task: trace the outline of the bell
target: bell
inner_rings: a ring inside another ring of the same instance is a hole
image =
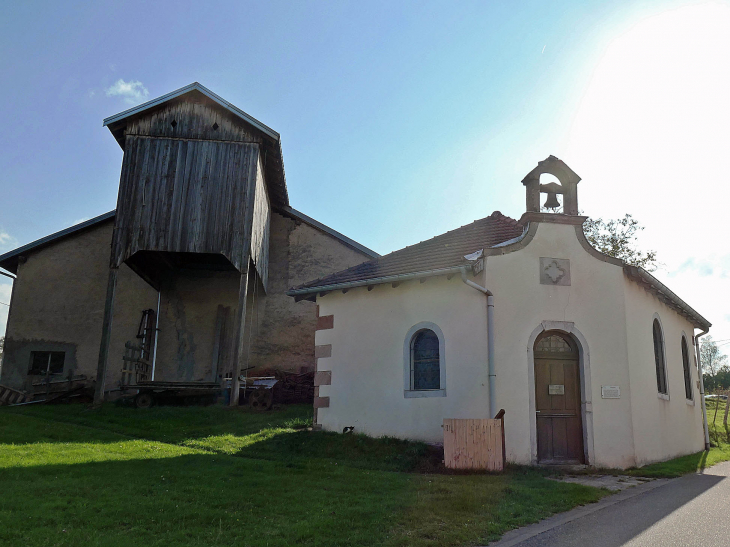
[[[550,209],[556,209],[561,206],[557,198],[557,194],[554,192],[547,192],[548,196],[546,201],[543,207]]]

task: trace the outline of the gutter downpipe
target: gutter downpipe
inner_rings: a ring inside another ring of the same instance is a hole
[[[466,275],[466,267],[460,267],[462,281],[467,285],[485,294],[487,298],[487,357],[489,405],[489,415],[490,419],[496,417],[496,377],[494,361],[494,316],[493,312],[494,308],[493,296],[492,292],[468,279]]]
[[[705,400],[705,394],[703,376],[699,340],[700,337],[705,335],[709,332],[709,328],[694,337],[694,341],[700,384],[700,393],[702,406],[705,446],[705,450],[709,451],[710,447],[710,442]]]

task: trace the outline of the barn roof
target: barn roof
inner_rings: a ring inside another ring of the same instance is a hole
[[[39,239],[8,252],[0,255],[0,267],[13,273],[17,273],[18,260],[20,256],[31,251],[36,251],[67,237],[86,230],[107,221],[113,220],[115,214],[115,210],[111,211]]]
[[[430,239],[347,269],[312,281],[291,289],[288,294],[292,296],[311,294],[327,289],[322,287],[354,283],[366,284],[369,280],[386,278],[388,282],[396,276],[420,272],[443,271],[467,264],[464,256],[478,250],[494,246],[519,237],[524,233],[524,226],[513,219],[497,211],[487,217]]]
[[[264,152],[267,159],[265,166],[266,179],[273,205],[277,207],[289,206],[288,193],[286,184],[280,134],[199,83],[195,82],[172,92],[104,119],[103,126],[108,127],[123,150],[125,145],[125,128],[128,121],[142,115],[167,103],[187,95],[198,96],[203,96],[219,107],[232,114],[261,133],[264,138]]]

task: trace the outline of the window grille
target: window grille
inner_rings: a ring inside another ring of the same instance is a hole
[[[653,326],[653,338],[655,361],[658,392],[662,394],[668,394],[665,361],[663,335],[658,319],[654,319]]]
[[[693,399],[691,379],[689,357],[689,353],[686,339],[683,335],[681,342],[681,346],[683,365],[684,375],[685,389],[686,399],[691,400]]]
[[[567,340],[558,335],[550,335],[539,340],[535,348],[535,351],[541,353],[546,353],[555,354],[568,353],[572,354],[576,352],[567,341]]]
[[[441,388],[440,383],[440,365],[439,340],[436,334],[431,330],[425,329],[416,333],[412,339],[411,352],[411,390],[437,390]]]

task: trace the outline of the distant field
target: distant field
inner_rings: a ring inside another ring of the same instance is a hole
[[[145,410],[108,405],[93,411],[81,405],[0,408],[0,544],[12,546],[223,546],[356,546],[379,545],[449,546],[482,544],[513,528],[578,505],[596,501],[607,493],[593,488],[547,480],[543,471],[513,467],[502,475],[449,475],[432,473],[439,465],[425,444],[310,431],[311,406],[291,406],[263,414],[217,407],[156,407]]]

